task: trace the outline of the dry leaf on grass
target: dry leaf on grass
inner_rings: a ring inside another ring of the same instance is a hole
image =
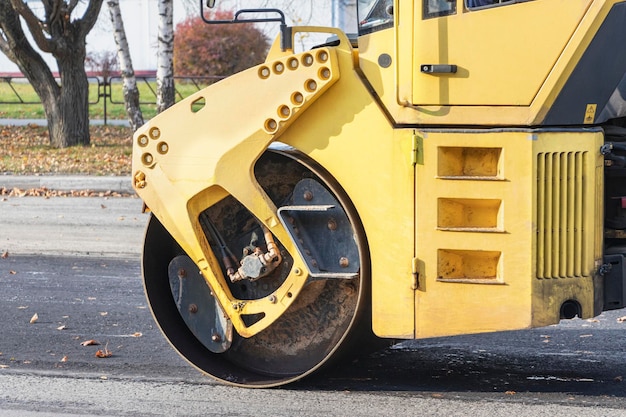
[[[81,342],[81,346],[88,346],[95,345],[99,345],[101,344],[97,341],[93,339],[89,339],[91,340],[88,340]]]
[[[31,317],[30,322],[30,324],[33,324],[37,322],[38,318],[38,314],[36,313]]]
[[[1,128],[2,137],[7,139],[3,145],[3,154],[6,158],[0,158],[0,172],[7,172],[15,174],[80,174],[103,175],[130,175],[131,162],[132,130],[128,127],[106,126],[90,126],[91,146],[87,147],[80,146],[58,149],[51,147],[46,127],[32,126],[5,126]],[[17,190],[16,196],[23,195],[38,190]],[[5,195],[12,191],[0,187],[0,195]],[[51,190],[43,190],[37,191],[41,195]]]

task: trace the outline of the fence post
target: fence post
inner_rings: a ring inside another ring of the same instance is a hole
[[[104,123],[105,127],[107,124],[107,97],[110,97],[110,83],[109,79],[106,75],[102,77],[103,81],[102,82],[103,87],[102,89],[103,93],[100,93],[100,88],[101,84],[100,82],[100,78],[98,78],[98,83],[99,97],[103,97]],[[109,88],[109,90],[107,90],[107,85]]]

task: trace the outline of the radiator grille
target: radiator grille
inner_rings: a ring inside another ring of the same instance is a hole
[[[587,152],[549,152],[537,154],[537,278],[558,278],[582,276],[587,260],[588,253],[584,227],[584,220],[588,210],[586,200],[587,187],[584,174],[587,161]]]

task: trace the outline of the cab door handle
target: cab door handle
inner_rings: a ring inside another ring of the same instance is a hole
[[[421,64],[420,69],[422,73],[432,74],[457,73],[457,65],[439,64]]]

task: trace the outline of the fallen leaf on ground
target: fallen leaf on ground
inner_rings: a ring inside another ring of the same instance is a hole
[[[57,330],[65,330],[68,328],[64,325],[60,325],[62,326],[57,327]]]
[[[107,358],[112,356],[112,352],[110,351],[105,347],[103,350],[98,350],[95,354],[96,357],[101,358]]]
[[[10,366],[6,365],[0,364],[0,369],[10,368],[8,367]]]
[[[614,379],[615,382],[623,382],[623,376],[616,376]]]
[[[14,270],[10,270],[9,273],[10,275],[14,275],[18,273]]]
[[[8,251],[4,251],[1,256],[2,259],[4,259],[8,257],[9,256],[9,252]]]
[[[140,332],[136,332],[131,335],[133,337],[141,337],[142,335],[142,333]]]
[[[626,316],[622,316],[622,317],[617,318],[617,322],[626,322]]]
[[[65,357],[64,355],[60,361],[61,362],[66,362],[68,361],[68,357],[66,354]]]
[[[516,393],[516,391],[512,391],[513,390],[509,391],[507,391],[506,390],[505,395],[515,395]]]
[[[89,339],[91,340],[88,340],[81,342],[81,346],[99,345],[101,344],[97,341],[93,339]]]
[[[108,315],[108,312],[100,312],[99,314],[102,316],[104,316]]]
[[[30,322],[30,324],[36,323],[38,319],[38,314],[36,313],[31,317]]]

